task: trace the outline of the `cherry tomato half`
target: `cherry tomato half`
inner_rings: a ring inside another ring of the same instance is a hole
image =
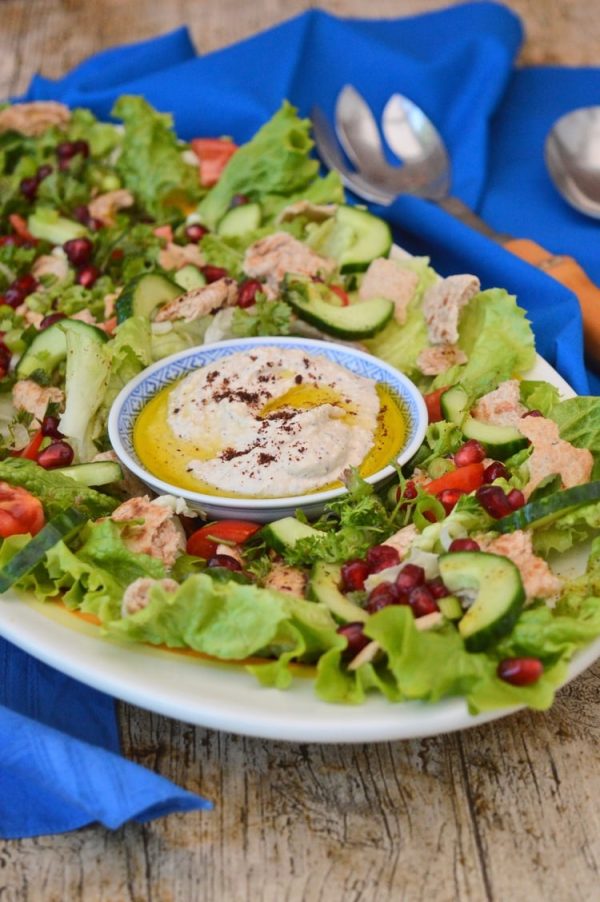
[[[242,544],[256,532],[260,529],[260,525],[252,522],[240,520],[225,520],[206,525],[195,531],[189,538],[187,542],[187,553],[193,555],[207,559],[214,555],[218,544],[223,541]]]
[[[228,139],[214,138],[196,138],[191,141],[191,148],[200,161],[200,181],[203,186],[210,187],[218,181],[222,172],[230,158],[239,147]]]
[[[18,454],[20,457],[34,461],[37,459],[37,455],[44,438],[42,429],[39,429],[33,436],[28,443]]]
[[[447,489],[458,489],[468,493],[473,491],[480,487],[483,483],[483,477],[484,467],[482,463],[475,463],[462,467],[458,468],[449,472],[425,485],[425,489],[429,494],[436,495]]]
[[[342,302],[342,306],[349,306],[349,297],[347,293],[341,285],[337,284],[329,284],[329,290],[338,296]]]
[[[5,538],[15,534],[23,534],[28,533],[34,536],[44,525],[45,519],[42,505],[40,501],[28,491],[20,487],[12,486],[5,482],[0,482],[0,536]]]
[[[427,408],[429,423],[442,421],[443,417],[440,401],[443,394],[447,389],[447,387],[443,387],[424,395],[424,400]]]

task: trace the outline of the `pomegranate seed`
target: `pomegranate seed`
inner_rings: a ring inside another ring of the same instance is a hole
[[[396,495],[397,500],[414,500],[417,496],[418,492],[414,482],[411,480],[406,482],[403,492],[400,486],[398,487]]]
[[[201,270],[208,283],[211,283],[219,280],[229,275],[228,270],[224,268],[208,264],[202,267]]]
[[[256,300],[256,294],[264,289],[261,282],[255,279],[247,279],[238,286],[237,306],[241,308],[247,308],[253,305]]]
[[[3,303],[11,307],[16,308],[22,304],[26,296],[19,288],[11,286],[5,291],[3,297]]]
[[[483,476],[483,480],[485,484],[489,484],[499,478],[509,479],[510,475],[505,465],[498,461],[494,461],[484,469]]]
[[[204,226],[199,223],[189,224],[185,229],[185,234],[189,241],[193,243],[199,243],[203,237],[210,231]]]
[[[523,414],[521,418],[532,417],[543,417],[543,415],[541,411],[537,409],[532,409]]]
[[[513,509],[510,504],[506,495],[500,486],[484,485],[479,488],[476,492],[476,498],[487,513],[495,519],[499,519],[511,513]]]
[[[19,186],[21,192],[26,199],[30,201],[35,200],[37,194],[38,184],[39,184],[36,177],[22,179]]]
[[[444,508],[446,515],[449,515],[456,505],[460,497],[466,493],[460,489],[445,489],[440,492],[436,496]]]
[[[448,549],[449,552],[480,551],[480,546],[476,541],[467,537],[462,538],[457,538],[452,541]]]
[[[409,603],[415,617],[418,618],[434,612],[438,610],[437,604],[430,590],[425,584],[414,588],[409,595]]]
[[[88,207],[84,205],[77,205],[73,210],[72,215],[74,219],[86,226],[90,219],[90,213]]]
[[[15,279],[11,286],[12,287],[22,292],[24,296],[27,296],[33,292],[38,288],[38,281],[30,274],[26,274]]]
[[[111,253],[110,258],[111,256],[111,259],[116,261],[121,260],[124,258],[124,250],[121,248],[115,248]]]
[[[53,325],[57,322],[61,320],[66,318],[65,314],[57,312],[50,314],[46,315],[41,321],[39,327],[40,330],[43,330]]]
[[[37,455],[37,461],[39,465],[46,469],[51,469],[68,466],[73,462],[74,454],[72,447],[64,441],[60,440],[49,445]]]
[[[246,195],[242,193],[238,193],[233,196],[230,203],[230,208],[233,208],[245,205],[250,202],[250,198]]]
[[[0,348],[0,378],[4,378],[8,374],[10,365],[10,359],[11,355],[7,348]]]
[[[59,417],[48,415],[43,418],[41,425],[41,431],[43,436],[47,437],[60,439],[63,438],[63,434],[59,430]]]
[[[342,591],[360,591],[364,589],[364,584],[365,580],[369,574],[369,569],[365,561],[358,559],[353,559],[342,565],[341,569]]]
[[[459,448],[453,457],[456,467],[463,467],[475,463],[480,463],[486,458],[486,452],[482,445],[476,440],[470,439]]]
[[[394,585],[389,582],[383,582],[377,586],[369,593],[366,608],[369,613],[374,613],[390,605],[397,604],[399,600],[399,594]]]
[[[516,686],[524,686],[533,684],[540,678],[544,670],[543,664],[539,659],[531,657],[525,657],[521,658],[508,658],[499,662],[497,669],[497,676],[504,681]]]
[[[87,228],[91,231],[95,232],[100,230],[104,227],[104,223],[102,220],[90,216],[86,222]]]
[[[353,657],[361,651],[370,641],[364,634],[363,624],[359,622],[351,622],[338,627],[337,633],[345,637],[347,641],[347,648],[344,653],[344,657]]]
[[[370,573],[375,573],[390,567],[397,565],[400,561],[400,556],[397,550],[390,545],[376,545],[369,549],[366,555],[366,562]]]
[[[23,244],[23,240],[19,236],[14,234],[3,236],[0,237],[0,246],[19,246]]]
[[[64,243],[63,248],[70,263],[78,267],[87,263],[91,256],[93,249],[93,243],[89,238],[83,237],[72,239]]]
[[[76,148],[76,142],[67,141],[61,143],[57,146],[56,151],[59,160],[67,160],[72,158],[78,152]]]
[[[507,498],[509,504],[513,510],[517,510],[525,505],[525,498],[522,492],[515,488],[508,493]]]
[[[39,167],[36,174],[36,178],[39,182],[43,180],[49,176],[53,171],[53,167],[48,164],[44,164]]]
[[[397,576],[395,583],[397,589],[401,592],[409,592],[418,586],[424,584],[425,580],[425,572],[423,568],[417,565],[407,563]]]
[[[89,157],[90,149],[88,142],[84,140],[78,140],[73,143],[74,154],[80,154],[86,158]]]
[[[426,584],[433,597],[437,599],[445,597],[450,594],[441,577],[438,576],[428,581]]]
[[[216,554],[207,561],[207,567],[210,568],[218,567],[227,569],[231,571],[236,571],[238,572],[242,570],[242,566],[238,560],[231,556],[226,554]]]
[[[76,282],[87,289],[91,288],[101,275],[100,270],[92,264],[84,266],[78,271],[76,277]]]

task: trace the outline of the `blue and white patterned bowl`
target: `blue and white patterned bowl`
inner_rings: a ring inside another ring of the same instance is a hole
[[[427,411],[421,394],[409,379],[381,360],[354,348],[324,341],[299,338],[266,337],[228,340],[183,351],[159,361],[145,370],[125,386],[113,404],[108,421],[109,436],[114,450],[122,463],[157,494],[169,493],[182,498],[192,507],[211,517],[252,519],[259,522],[267,522],[289,515],[300,509],[309,517],[318,516],[327,502],[347,492],[343,487],[303,495],[263,499],[214,496],[179,488],[158,478],[148,471],[138,458],[133,443],[133,428],[137,417],[146,403],[162,389],[193,370],[241,351],[263,346],[301,350],[312,356],[323,356],[356,374],[386,384],[401,401],[408,418],[407,438],[396,461],[401,464],[409,460],[421,445],[427,425]],[[378,483],[389,478],[394,472],[394,467],[389,465],[367,478],[369,483]]]

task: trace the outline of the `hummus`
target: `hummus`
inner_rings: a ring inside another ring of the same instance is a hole
[[[347,467],[359,467],[370,460],[369,474],[386,465],[399,451],[405,436],[405,419],[398,404],[373,381],[356,375],[323,356],[311,356],[300,350],[264,346],[237,353],[196,370],[152,399],[140,414],[134,430],[134,442],[141,461],[157,476],[176,485],[213,494],[259,497],[284,497],[312,492],[338,483]]]

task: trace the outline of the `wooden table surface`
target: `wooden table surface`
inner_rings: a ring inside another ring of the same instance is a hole
[[[538,902],[600,899],[600,668],[598,664],[561,691],[551,712],[544,714],[524,712],[477,729],[419,741],[323,747],[248,739],[194,727],[126,705],[119,706],[124,753],[131,759],[215,801],[215,811],[168,816],[145,825],[130,824],[114,833],[96,825],[70,834],[0,844],[0,898],[3,902],[83,900],[181,900],[277,902],[348,902],[485,900]],[[57,77],[90,53],[117,43],[147,38],[187,22],[199,49],[204,52],[233,42],[314,5],[304,0],[95,0],[0,0],[0,97],[22,91],[35,71]],[[513,0],[507,4],[523,16],[527,32],[522,63],[599,64],[600,12],[596,0]],[[447,3],[428,0],[331,0],[320,5],[340,15],[394,16],[443,7]]]

